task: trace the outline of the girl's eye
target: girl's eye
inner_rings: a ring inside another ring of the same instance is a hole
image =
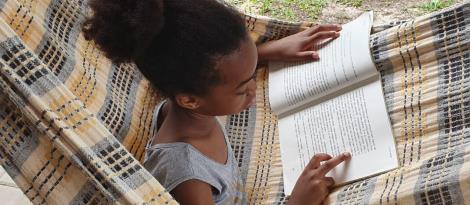
[[[237,92],[236,95],[248,95],[248,91],[246,88],[245,91],[241,92]],[[255,80],[256,82],[256,72],[251,78],[251,80]]]
[[[235,93],[238,95],[247,95],[247,94],[246,90],[245,92]]]
[[[248,95],[248,89],[246,89],[242,92],[238,92],[235,94],[240,95]]]

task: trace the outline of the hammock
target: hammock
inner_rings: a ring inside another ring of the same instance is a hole
[[[92,42],[85,41],[80,32],[82,23],[87,12],[86,1],[80,0],[0,0],[0,163],[33,204],[178,204],[168,192],[142,166],[145,145],[154,132],[154,108],[161,98],[131,63],[118,65],[108,61]],[[470,200],[470,152],[470,5],[469,1],[441,11],[414,19],[375,27],[370,43],[374,60],[383,77],[383,89],[397,144],[400,168],[386,173],[335,189],[326,200],[326,204],[462,204]],[[276,116],[271,112],[268,101],[267,69],[258,69],[256,105],[241,113],[225,117],[226,126],[235,155],[240,167],[249,204],[283,204],[287,200],[283,192],[282,172]],[[244,15],[251,37],[258,43],[287,36],[312,25],[312,23],[290,23],[267,18]]]

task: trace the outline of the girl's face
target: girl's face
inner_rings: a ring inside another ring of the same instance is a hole
[[[200,105],[198,109],[199,113],[207,115],[218,116],[234,114],[238,113],[253,105],[255,101],[256,89],[255,75],[256,73],[257,58],[258,58],[256,45],[250,40],[245,40],[239,49],[233,53],[218,60],[216,68],[219,72],[221,82],[217,85],[210,88],[208,94],[200,99]]]

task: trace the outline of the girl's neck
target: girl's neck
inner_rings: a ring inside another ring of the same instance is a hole
[[[168,100],[162,108],[161,111],[163,121],[159,130],[159,136],[161,136],[161,139],[165,141],[184,141],[196,139],[210,136],[214,129],[218,127],[216,120],[214,116],[209,116],[200,114],[188,109],[185,109],[179,106],[172,100]],[[176,137],[171,140],[166,137]]]

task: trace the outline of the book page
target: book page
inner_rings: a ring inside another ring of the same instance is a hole
[[[325,153],[335,156],[348,150],[353,155],[351,160],[338,166],[326,175],[335,178],[336,184],[341,184],[392,169],[398,166],[395,144],[383,97],[380,78],[377,74],[372,82],[336,97],[286,117],[279,119],[279,130],[284,179],[285,193],[289,196],[298,178],[312,157],[317,153]]]
[[[320,61],[281,62],[275,61],[269,63],[270,70],[269,77],[269,94],[271,107],[276,114],[281,115],[285,112],[296,107],[300,107],[306,104],[313,99],[323,96],[375,75],[377,72],[371,58],[369,47],[369,42],[370,30],[372,22],[372,11],[362,15],[353,21],[343,26],[339,37],[329,42],[323,42],[313,48],[319,53]]]

